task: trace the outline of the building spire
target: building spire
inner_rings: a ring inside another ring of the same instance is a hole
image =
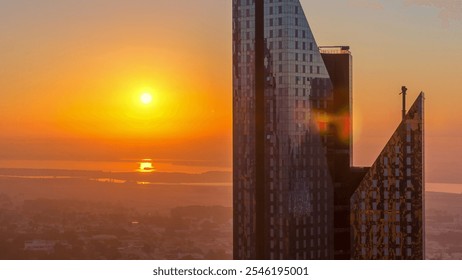
[[[407,90],[408,90],[406,86],[402,86],[402,92],[399,94],[403,96],[403,102],[402,106],[403,104],[402,115],[402,119],[404,120],[406,116],[406,100]]]

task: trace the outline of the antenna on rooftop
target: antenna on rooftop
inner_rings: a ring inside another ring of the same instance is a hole
[[[402,118],[404,121],[406,114],[406,100],[407,90],[408,90],[406,86],[403,86],[402,88],[402,92],[399,94],[403,96],[403,103]]]

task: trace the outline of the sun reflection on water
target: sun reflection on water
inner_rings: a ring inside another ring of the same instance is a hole
[[[151,173],[156,171],[156,169],[154,167],[152,162],[150,161],[145,160],[141,162],[139,162],[139,169],[137,169],[137,172],[144,173]]]

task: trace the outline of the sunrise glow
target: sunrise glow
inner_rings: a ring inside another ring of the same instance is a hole
[[[153,99],[151,94],[149,93],[143,93],[140,98],[141,102],[146,105],[151,103]]]

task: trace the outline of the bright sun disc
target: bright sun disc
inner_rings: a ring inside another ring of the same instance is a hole
[[[140,99],[143,104],[148,104],[152,102],[152,95],[148,93],[145,93],[141,95]]]

